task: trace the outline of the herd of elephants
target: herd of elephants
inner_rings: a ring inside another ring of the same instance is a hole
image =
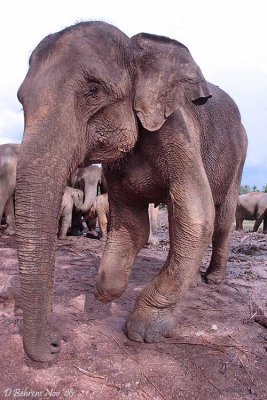
[[[173,312],[181,297],[199,273],[199,266],[208,246],[212,241],[212,256],[204,277],[206,284],[218,284],[225,278],[230,236],[235,215],[237,229],[242,229],[243,219],[255,219],[255,231],[264,220],[263,232],[267,233],[267,193],[252,193],[238,195],[247,148],[247,138],[238,109],[231,97],[218,87],[206,81],[200,69],[185,46],[177,41],[156,35],[141,33],[130,38],[114,26],[101,22],[82,22],[44,38],[34,50],[30,58],[28,72],[18,91],[18,98],[24,109],[24,136],[21,144],[4,144],[0,146],[0,217],[4,216],[7,224],[6,234],[16,234],[20,275],[23,313],[23,343],[26,354],[33,360],[45,362],[55,360],[60,350],[59,341],[53,339],[52,315],[53,275],[57,237],[64,239],[66,235],[84,231],[88,236],[97,237],[96,224],[97,218],[101,237],[106,243],[96,279],[95,295],[98,300],[108,302],[118,298],[126,289],[131,267],[138,253],[147,242],[156,243],[157,212],[159,204],[165,204],[168,210],[170,245],[169,253],[161,271],[145,287],[138,297],[133,310],[126,322],[125,331],[129,339],[141,342],[157,342],[171,335],[175,322]]]
[[[101,165],[90,165],[84,168],[77,168],[70,177],[69,182],[64,191],[59,216],[59,223],[57,235],[59,239],[66,239],[67,234],[76,236],[83,235],[97,239],[107,240],[109,212],[108,192],[105,177]],[[19,154],[20,144],[9,143],[0,145],[0,219],[4,216],[5,228],[5,234],[10,235],[15,235],[15,216],[14,207],[15,203],[16,173]],[[158,212],[158,207],[151,203],[148,209],[150,229],[148,244],[157,244],[158,240],[156,236]],[[98,222],[99,232],[97,232],[97,224]]]

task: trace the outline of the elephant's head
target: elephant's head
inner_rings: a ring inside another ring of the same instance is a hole
[[[78,212],[79,211],[80,211],[83,205],[83,200],[84,196],[83,191],[79,189],[74,189],[73,187],[72,195],[74,206]]]
[[[84,194],[84,201],[80,209],[82,213],[86,214],[92,206],[96,198],[98,190],[102,182],[102,178],[103,174],[102,172],[102,168],[94,165],[91,165],[85,168],[81,168],[73,174],[71,181],[72,185],[82,190]]]
[[[169,115],[182,105],[191,100],[205,100],[209,95],[204,78],[185,47],[168,39],[142,34],[130,39],[115,27],[101,22],[84,22],[47,37],[39,44],[30,57],[30,64],[28,73],[18,92],[18,97],[24,108],[25,126],[17,170],[16,210],[18,251],[23,302],[24,334],[23,338],[25,351],[31,359],[42,361],[48,361],[54,359],[59,349],[57,342],[51,339],[51,321],[53,273],[57,230],[62,196],[71,173],[83,162],[108,162],[122,158],[133,149],[138,137],[137,117],[148,132],[159,129]]]

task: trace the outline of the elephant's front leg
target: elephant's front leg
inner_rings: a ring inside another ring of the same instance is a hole
[[[62,215],[61,222],[59,229],[59,234],[58,236],[60,240],[66,239],[68,230],[71,225],[72,217],[72,204],[71,206],[67,206],[64,210]]]
[[[253,232],[257,232],[262,222],[264,217],[263,215],[259,215],[255,221],[254,227],[253,228]]]
[[[96,289],[95,294],[97,299],[104,302],[107,302],[117,298],[123,293],[127,286],[129,273],[136,256],[142,247],[146,244],[149,233],[148,205],[127,204],[119,200],[114,201],[110,197],[110,228],[107,241],[101,263],[96,279]]]
[[[168,205],[170,233],[170,250],[166,261],[163,268],[160,272],[145,288],[137,300],[133,311],[126,324],[126,332],[128,337],[132,340],[142,342],[155,342],[160,341],[165,337],[170,336],[174,326],[173,311],[178,301],[188,288],[201,264],[202,258],[212,236],[214,217],[214,208],[209,188],[207,188],[207,193],[202,197],[197,193],[190,193],[190,196],[186,195],[184,199],[179,198],[179,194],[172,193]]]
[[[154,203],[150,203],[149,206],[149,215],[150,231],[149,235],[148,244],[150,244],[157,245],[159,241],[157,235],[158,214],[159,206],[155,207]]]
[[[14,204],[13,200],[13,196],[11,196],[8,200],[5,206],[4,213],[6,217],[6,221],[8,226],[5,232],[6,234],[10,235],[14,235],[16,230],[15,221]]]

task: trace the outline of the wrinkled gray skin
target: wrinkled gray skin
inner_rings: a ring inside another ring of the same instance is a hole
[[[174,324],[173,311],[192,281],[201,264],[202,258],[211,240],[213,245],[211,261],[206,273],[206,282],[219,283],[225,277],[230,233],[235,213],[240,182],[247,146],[247,140],[238,109],[232,99],[218,87],[207,82],[185,46],[170,39],[142,33],[130,39],[115,27],[101,22],[85,22],[45,38],[33,52],[28,73],[18,92],[18,97],[23,105],[25,116],[25,128],[18,166],[16,199],[17,237],[23,307],[23,337],[24,349],[30,358],[40,361],[54,360],[59,351],[59,343],[52,339],[52,292],[57,228],[63,192],[71,173],[82,163],[102,162],[108,188],[110,208],[110,230],[96,280],[96,297],[102,301],[111,301],[120,296],[126,288],[131,267],[139,251],[147,242],[149,234],[148,204],[167,203],[169,216],[170,250],[163,268],[142,291],[126,324],[126,333],[130,339],[137,341],[156,342],[171,334]]]
[[[243,220],[255,220],[253,231],[256,232],[263,220],[263,233],[267,234],[267,193],[261,192],[250,192],[250,193],[239,195],[237,204],[236,213],[236,230],[243,230]]]
[[[11,235],[15,234],[16,227],[15,226],[14,203],[13,197],[14,195],[16,183],[16,172],[19,149],[20,145],[18,144],[4,144],[0,146],[0,223],[2,218],[3,214],[5,215],[7,226],[5,233]]]
[[[65,239],[69,228],[71,227],[72,215],[73,209],[79,211],[83,204],[83,198],[84,196],[83,191],[67,186],[65,190],[63,195],[60,213],[59,229],[58,234],[59,239]]]

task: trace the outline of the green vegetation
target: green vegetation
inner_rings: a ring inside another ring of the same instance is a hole
[[[250,188],[250,186],[246,185],[241,185],[240,188],[239,193],[242,194],[248,193],[251,192],[266,192],[267,194],[267,184],[262,187],[262,190],[258,189],[256,185],[255,185]]]

